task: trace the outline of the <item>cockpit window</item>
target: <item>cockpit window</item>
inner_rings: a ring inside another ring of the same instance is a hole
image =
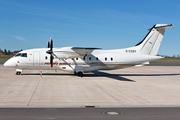
[[[19,53],[14,56],[16,57],[20,57],[18,56],[23,57],[27,57],[27,53]]]
[[[21,53],[21,57],[27,57],[27,53]]]
[[[21,56],[21,53],[19,53],[14,56],[16,57]]]

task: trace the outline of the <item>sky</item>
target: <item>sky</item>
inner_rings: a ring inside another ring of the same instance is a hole
[[[158,52],[158,54],[171,56],[176,55],[180,55],[180,0],[0,0],[0,49],[4,50],[5,49],[13,51],[23,49],[23,50],[35,48],[43,48],[47,47],[47,43],[52,36],[55,48],[72,46],[79,47],[94,47],[101,48],[104,50],[125,48],[134,46],[144,38],[148,32],[148,29],[157,24],[174,24],[175,27],[166,30],[162,43]]]

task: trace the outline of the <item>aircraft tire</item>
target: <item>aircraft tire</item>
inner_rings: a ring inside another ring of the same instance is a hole
[[[16,75],[21,75],[21,72],[16,72]]]
[[[78,72],[77,74],[79,77],[83,77],[83,73],[82,72]]]

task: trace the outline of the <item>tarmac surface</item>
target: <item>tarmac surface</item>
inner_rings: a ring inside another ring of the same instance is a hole
[[[83,107],[87,106],[104,107],[113,107],[136,106],[180,106],[180,66],[152,66],[134,67],[123,69],[107,71],[97,71],[99,72],[85,74],[83,78],[79,77],[67,72],[60,71],[54,72],[56,71],[44,70],[41,80],[38,70],[24,70],[22,75],[15,75],[15,68],[7,68],[0,64],[0,106],[15,106],[30,107],[34,106],[67,107]]]
[[[1,63],[0,68],[0,119],[5,120],[32,120],[67,119],[79,119],[77,120],[91,119],[106,120],[110,119],[133,120],[131,119],[146,120],[156,119],[161,120],[179,120],[180,118],[180,79],[180,66],[150,66],[134,67],[123,69],[107,71],[97,71],[99,72],[85,74],[83,78],[81,78],[69,73],[61,71],[50,71],[44,70],[41,78],[38,70],[24,70],[21,76],[15,75],[15,68],[10,68],[4,67]]]

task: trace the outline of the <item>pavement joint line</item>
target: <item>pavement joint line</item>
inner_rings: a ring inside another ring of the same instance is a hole
[[[35,89],[27,105],[28,107],[36,91],[38,86],[39,86],[39,84],[42,79],[39,79],[38,84],[37,84]]]
[[[111,95],[103,89],[97,85],[93,82],[94,85],[103,91],[108,95],[118,102],[119,102],[124,105],[124,104],[117,99],[113,96]]]

